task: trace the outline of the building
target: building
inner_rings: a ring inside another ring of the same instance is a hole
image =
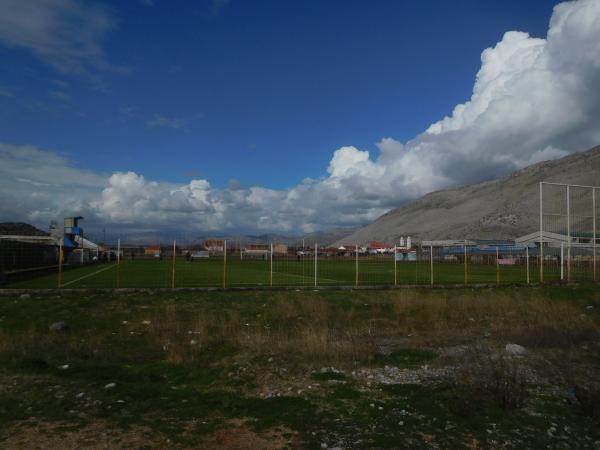
[[[275,244],[273,244],[273,254],[279,256],[288,254],[288,245],[279,243]]]
[[[223,253],[225,246],[225,241],[221,239],[208,239],[204,241],[204,248],[211,253]]]
[[[144,254],[145,256],[149,256],[159,258],[162,256],[162,250],[160,246],[158,245],[151,245],[153,246],[148,246],[144,247]]]
[[[393,253],[393,246],[381,242],[373,241],[375,242],[370,242],[367,247],[367,252],[370,254],[378,254]]]
[[[57,270],[59,249],[56,239],[48,234],[28,224],[22,223],[1,223],[0,228],[0,283],[39,275],[45,272]]]
[[[572,247],[589,247],[593,246],[593,234],[589,233],[573,233],[570,237],[565,233],[557,233],[546,231],[541,232],[541,235],[539,230],[520,237],[515,240],[516,243],[532,247],[539,247],[541,239],[544,243],[544,247],[559,248],[562,246],[566,246],[570,243]],[[596,236],[596,245],[600,245],[600,236]]]

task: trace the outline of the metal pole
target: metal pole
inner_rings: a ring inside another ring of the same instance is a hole
[[[497,246],[496,249],[496,284],[500,285],[500,275],[499,256],[499,250]]]
[[[271,242],[270,247],[270,285],[272,288],[273,284],[273,245]]]
[[[223,243],[223,289],[227,288],[226,287],[226,283],[227,265],[227,247],[226,240],[224,240]]]
[[[398,246],[394,245],[394,286],[397,286],[397,247]]]
[[[568,240],[567,245],[567,281],[571,282],[571,233],[570,226],[571,228],[570,219],[570,187],[571,186],[567,185],[567,236]]]
[[[61,287],[62,279],[62,272],[63,252],[63,239],[65,238],[61,238],[61,240],[59,244],[59,251],[58,260],[59,258],[58,265],[58,272],[57,287],[59,288]]]
[[[356,245],[355,248],[355,285],[358,286],[359,282],[359,269],[358,250],[358,245]]]
[[[121,253],[120,246],[120,239],[118,239],[117,248],[117,288],[121,287],[120,286],[120,251]]]
[[[561,258],[560,267],[560,278],[562,282],[564,279],[564,243],[561,243],[561,253],[560,260]]]
[[[433,247],[434,246],[430,245],[430,282],[432,287],[434,283],[433,260]]]
[[[544,279],[543,264],[544,257],[543,252],[543,182],[540,182],[540,226],[540,249],[539,253],[540,257],[540,283],[543,283]]]
[[[84,263],[84,236],[82,231],[81,238],[81,253],[80,264],[83,265]]]
[[[526,264],[527,280],[527,284],[530,284],[530,275],[529,256],[529,248],[527,245],[526,250]]]
[[[172,277],[171,288],[174,289],[175,287],[175,276],[176,248],[176,242],[174,239],[173,243],[173,247],[172,264]]]
[[[315,246],[314,267],[314,285],[316,288],[317,284],[317,278],[318,256],[317,258],[318,252],[318,246],[315,242]]]
[[[465,287],[468,283],[468,274],[467,259],[467,255],[466,242],[464,245],[464,281]]]
[[[597,243],[596,226],[596,197],[595,195],[596,189],[592,187],[592,192],[593,222],[593,281],[597,281],[596,252]]]

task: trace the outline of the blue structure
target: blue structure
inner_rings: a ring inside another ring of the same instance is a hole
[[[79,225],[79,221],[84,219],[82,216],[64,218],[64,231],[63,246],[66,248],[75,248],[79,247],[75,238],[77,236],[81,236],[81,247],[83,247],[83,229]]]

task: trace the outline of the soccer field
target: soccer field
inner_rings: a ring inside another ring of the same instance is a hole
[[[431,265],[429,261],[407,262],[398,262],[395,268],[393,258],[362,258],[357,262],[352,258],[323,258],[318,261],[316,272],[314,258],[275,258],[271,266],[270,260],[228,258],[226,265],[221,257],[197,261],[188,261],[180,256],[175,261],[142,259],[121,261],[120,263],[98,264],[70,268],[65,267],[60,277],[60,288],[155,288],[188,287],[315,286],[315,278],[317,286],[416,285],[431,285]],[[485,264],[467,264],[466,284],[504,284],[527,283],[527,269],[526,265],[500,266]],[[465,267],[462,263],[433,261],[433,284],[465,284]],[[59,274],[55,272],[47,275],[9,283],[8,288],[55,288],[59,286]],[[548,265],[545,269],[545,281],[560,281],[560,268]],[[529,282],[539,283],[539,266],[532,264],[529,269]],[[584,279],[584,271],[574,268],[573,279]]]

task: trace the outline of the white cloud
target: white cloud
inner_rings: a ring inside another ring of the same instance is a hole
[[[533,38],[522,32],[510,31],[493,47],[483,51],[471,98],[454,109],[451,115],[431,125],[426,131],[404,144],[392,138],[384,138],[377,144],[378,156],[352,146],[342,147],[334,152],[325,175],[318,179],[306,179],[290,189],[278,190],[259,187],[242,188],[238,183],[224,189],[214,189],[207,180],[198,179],[184,185],[152,181],[132,172],[118,173],[105,177],[73,168],[63,156],[29,147],[0,146],[0,217],[7,219],[24,212],[31,219],[59,218],[66,207],[121,226],[162,229],[221,230],[308,231],[331,226],[359,224],[374,219],[391,208],[431,191],[448,186],[491,178],[539,161],[556,158],[597,145],[600,139],[600,0],[580,0],[555,6],[547,39]],[[157,116],[155,126],[170,126],[169,118]],[[9,187],[16,183],[25,194],[17,196]],[[49,189],[38,183],[49,183]]]
[[[103,49],[103,42],[109,32],[115,28],[115,19],[108,9],[97,4],[75,0],[38,0],[34,1],[14,0],[0,0],[0,43],[10,48],[27,49],[41,60],[64,73],[83,73],[93,69],[120,71],[125,70],[107,63]]]

